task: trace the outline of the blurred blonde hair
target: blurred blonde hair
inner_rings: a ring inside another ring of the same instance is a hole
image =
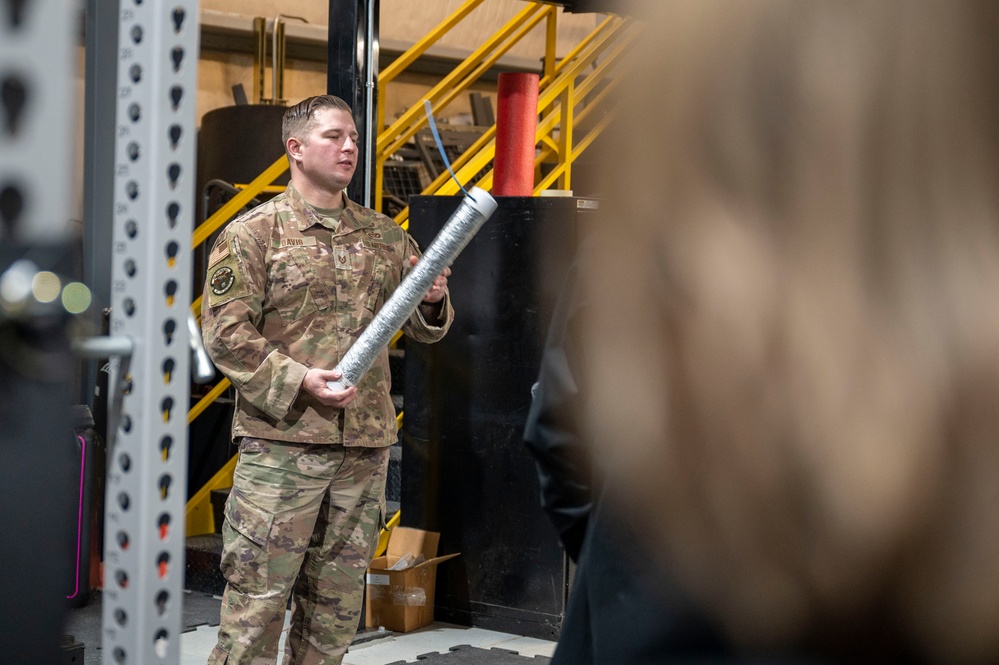
[[[999,140],[999,5],[990,0],[931,2],[827,0],[669,0],[649,16],[646,36],[608,160],[628,161],[607,174],[610,193],[595,244],[601,249],[585,281],[592,302],[584,330],[584,384],[592,387],[583,418],[594,456],[618,487],[625,512],[642,522],[659,563],[670,566],[726,624],[738,643],[760,647],[811,645],[831,653],[870,655],[875,634],[887,653],[908,649],[941,662],[986,662],[999,658]]]

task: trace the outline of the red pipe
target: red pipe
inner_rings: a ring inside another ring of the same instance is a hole
[[[528,73],[501,73],[498,77],[497,123],[493,194],[497,196],[532,196],[534,187],[535,137],[537,125],[539,86],[539,75]]]

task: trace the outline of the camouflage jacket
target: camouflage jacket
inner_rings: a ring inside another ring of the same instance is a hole
[[[322,405],[300,386],[309,368],[333,369],[409,270],[408,256],[421,255],[414,240],[389,218],[344,199],[344,208],[338,223],[317,213],[290,185],[285,192],[231,222],[220,235],[210,256],[202,310],[202,327],[206,347],[216,366],[238,390],[231,435],[307,443],[341,443],[348,446],[387,446],[398,440],[395,413],[391,400],[388,352],[385,348],[359,383],[356,398],[343,410]],[[441,340],[454,319],[449,294],[433,308],[439,313],[437,320],[426,321],[420,306],[402,328],[405,333],[421,343]]]

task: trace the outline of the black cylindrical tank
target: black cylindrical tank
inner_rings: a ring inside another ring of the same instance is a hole
[[[286,107],[271,105],[235,105],[212,110],[203,116],[198,140],[195,203],[197,214],[196,226],[205,221],[231,194],[221,187],[205,188],[210,182],[219,181],[230,184],[248,184],[284,153],[281,137],[281,124]],[[192,296],[197,297],[202,291],[208,255],[217,235],[213,234],[202,246],[194,248],[193,261],[194,278]],[[272,184],[283,186],[288,183],[290,173],[286,172]],[[259,200],[264,201],[269,196],[261,196]]]
[[[203,198],[205,184],[214,179],[222,180],[232,184],[245,184],[250,182],[284,153],[281,137],[281,123],[286,107],[271,105],[235,105],[212,110],[203,116],[198,140],[196,193],[199,222],[204,220]],[[287,172],[274,183],[284,186],[289,181]]]

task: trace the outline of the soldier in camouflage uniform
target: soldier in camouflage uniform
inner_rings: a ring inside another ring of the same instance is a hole
[[[387,349],[357,385],[339,393],[329,389],[326,382],[341,378],[333,369],[420,255],[414,240],[389,218],[349,201],[343,191],[356,168],[356,130],[350,109],[340,98],[326,95],[305,100],[285,113],[282,136],[291,166],[291,182],[286,191],[229,224],[210,254],[202,321],[205,343],[216,365],[238,390],[232,432],[239,445],[239,457],[224,517],[222,570],[226,580],[218,642],[209,659],[209,664],[261,665],[275,663],[287,602],[292,597],[292,622],[285,649],[286,665],[330,665],[341,662],[358,624],[365,570],[372,557],[382,521],[389,446],[397,440],[396,423],[391,399]],[[420,343],[441,340],[453,319],[444,270],[402,330]]]

